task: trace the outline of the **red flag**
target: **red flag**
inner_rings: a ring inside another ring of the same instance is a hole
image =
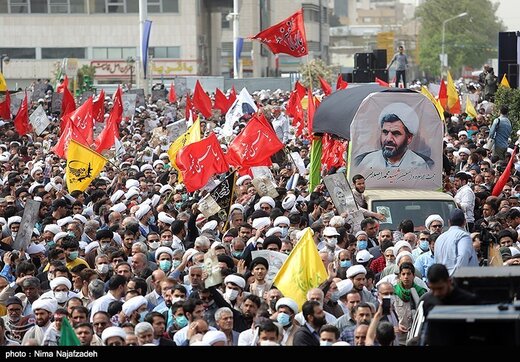
[[[121,89],[119,86],[114,96],[114,105],[110,112],[109,116],[106,123],[106,126],[99,135],[94,144],[96,152],[100,153],[105,150],[109,149],[115,144],[115,140],[119,134],[119,124],[122,118],[122,112]]]
[[[297,91],[292,91],[286,109],[286,113],[293,118],[292,120],[292,124],[296,129],[296,136],[301,136],[303,129],[304,124],[303,120],[304,118],[303,113],[303,109],[301,105],[301,99]]]
[[[325,134],[323,138],[322,154],[321,163],[326,166],[326,169],[329,170],[333,167],[339,168],[344,165],[345,161],[343,155],[346,149],[346,143],[339,140],[333,139],[329,134]]]
[[[502,191],[503,187],[505,186],[509,179],[511,174],[511,168],[514,167],[513,165],[515,158],[517,150],[517,146],[515,146],[515,147],[506,168],[495,185],[492,192],[492,196],[499,196]]]
[[[226,156],[229,163],[236,167],[240,166],[246,168],[246,167],[259,166],[270,164],[270,157],[285,146],[278,138],[272,127],[265,118],[262,112],[256,115],[248,122],[246,126],[232,142],[229,146]]]
[[[312,138],[313,130],[312,132],[313,125],[313,121],[315,110],[315,106],[314,99],[311,88],[309,88],[308,91],[307,98],[308,96],[307,117],[307,122],[308,136],[311,140]]]
[[[64,88],[63,95],[61,111],[61,115],[62,117],[76,110],[76,106],[75,101],[73,96],[68,88]]]
[[[387,87],[389,87],[389,83],[386,82],[382,80],[377,77],[375,77],[375,82],[382,86]]]
[[[341,72],[338,76],[336,87],[336,92],[337,90],[346,89],[348,86],[348,82],[344,81]]]
[[[214,108],[220,110],[222,115],[226,114],[236,98],[231,100],[232,94],[230,94],[230,99],[228,99],[222,91],[218,88],[216,90],[215,97]]]
[[[101,123],[104,122],[104,110],[105,112],[104,104],[105,94],[104,90],[102,90],[97,98],[93,103],[92,109],[92,113],[93,119],[97,122]]]
[[[69,120],[66,124],[66,127],[62,131],[61,135],[57,143],[52,150],[53,152],[61,158],[66,159],[68,146],[70,139],[73,139],[89,148],[87,141],[80,130],[74,124],[74,123]]]
[[[274,54],[283,53],[291,55],[295,57],[300,57],[308,54],[307,44],[303,16],[303,12],[301,9],[283,21],[264,30],[251,38],[258,40],[265,44]]]
[[[69,81],[67,75],[65,75],[63,82],[58,85],[56,91],[58,93],[63,93],[65,89],[68,89]]]
[[[196,114],[192,103],[192,101],[190,96],[188,92],[186,95],[186,101],[185,118],[187,122],[190,118],[193,120],[197,119],[196,118]]]
[[[178,100],[177,99],[176,93],[173,81],[170,85],[170,90],[168,95],[168,99],[170,103],[174,103]]]
[[[236,101],[237,95],[236,90],[234,85],[233,84],[230,92],[230,96],[229,99],[233,99],[233,103],[235,99]]]
[[[65,119],[69,118],[64,122],[70,123],[72,122],[74,126],[76,126],[78,130],[86,141],[86,144],[80,141],[78,142],[85,144],[88,148],[93,142],[93,115],[92,117],[93,104],[92,97],[89,97],[86,102],[73,112],[63,117]]]
[[[329,95],[332,93],[332,89],[330,85],[326,80],[321,77],[319,77],[320,84],[322,89],[327,97]]]
[[[204,118],[210,118],[212,114],[211,109],[212,111],[212,103],[210,97],[206,93],[202,87],[199,81],[197,80],[195,87],[193,98],[193,104],[198,111],[203,114]]]
[[[11,104],[10,98],[10,94],[8,90],[6,90],[6,96],[4,101],[0,103],[0,119],[9,120],[11,120],[10,104]]]
[[[440,87],[439,91],[438,98],[442,107],[446,110],[447,108],[448,95],[447,94],[447,88],[445,83],[444,80],[441,80]]]
[[[25,96],[21,104],[17,114],[14,120],[14,125],[17,132],[20,136],[22,136],[27,134],[33,129],[29,123],[29,119],[27,99],[27,93],[25,93]]]
[[[295,87],[294,89],[298,94],[300,98],[300,100],[304,98],[307,92],[307,89],[298,81],[296,81]]]
[[[200,189],[206,184],[211,176],[229,171],[229,165],[226,160],[219,143],[213,131],[208,137],[198,142],[192,143],[184,147],[177,153],[175,162],[182,174],[184,183],[188,192],[192,192]]]

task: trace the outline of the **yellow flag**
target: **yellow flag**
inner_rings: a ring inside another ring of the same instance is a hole
[[[447,103],[449,112],[453,114],[460,114],[460,102],[457,90],[456,89],[454,82],[451,75],[449,71],[448,70],[447,79],[447,91],[448,99]]]
[[[473,118],[475,118],[477,117],[477,113],[472,102],[469,98],[469,95],[466,96],[466,101],[465,112]]]
[[[200,115],[197,119],[187,131],[176,139],[170,146],[167,152],[170,160],[171,165],[178,171],[178,182],[182,182],[182,175],[175,162],[176,155],[181,148],[192,143],[197,142],[201,140]]]
[[[312,235],[311,229],[308,227],[299,241],[274,278],[273,283],[282,293],[286,297],[291,298],[297,302],[300,308],[307,299],[305,294],[311,289],[317,287],[328,278],[328,274],[319,254]]]
[[[68,146],[66,173],[66,180],[69,193],[75,190],[84,191],[89,185],[99,174],[104,167],[107,161],[104,157],[87,147],[71,139]]]
[[[444,110],[439,100],[435,98],[427,88],[424,84],[421,88],[421,93],[424,95],[433,103],[437,110],[440,117],[443,121],[445,120],[444,115]]]
[[[507,88],[510,88],[510,85],[507,78],[507,74],[505,73],[503,76],[502,81],[501,79],[500,85]]]
[[[5,79],[2,73],[0,73],[0,91],[7,91],[8,87],[7,89],[7,84]]]

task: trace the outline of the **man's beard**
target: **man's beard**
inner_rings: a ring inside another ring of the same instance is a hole
[[[407,147],[408,146],[404,143],[399,146],[393,142],[389,141],[385,141],[383,144],[382,153],[383,151],[383,157],[386,159],[393,158],[399,155],[403,156],[406,151]],[[387,149],[387,146],[393,147],[393,150]]]

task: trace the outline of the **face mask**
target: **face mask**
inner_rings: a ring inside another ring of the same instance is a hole
[[[155,250],[160,246],[160,242],[159,241],[155,241],[150,243],[149,244],[151,250]]]
[[[228,300],[233,301],[237,299],[239,292],[237,290],[231,289],[226,288],[225,296],[226,296]]]
[[[148,224],[155,224],[155,220],[156,221],[154,216],[151,216],[148,221]]]
[[[419,244],[419,248],[423,251],[428,251],[429,249],[429,242],[426,240],[421,240]]]
[[[271,309],[274,310],[276,309],[276,304],[278,300],[276,299],[274,299],[270,301],[269,304]]]
[[[172,304],[173,304],[180,301],[184,301],[185,299],[181,297],[173,297],[172,300]]]
[[[68,236],[69,236],[73,238],[77,237],[76,236],[74,232],[73,231],[69,231],[67,232]]]
[[[171,240],[162,240],[161,243],[162,246],[169,247],[171,246],[173,241]]]
[[[366,240],[359,240],[361,241],[357,241],[357,244],[358,250],[363,250],[367,249],[368,243]]]
[[[282,227],[281,230],[281,234],[282,238],[283,238],[287,237],[289,228],[287,227]]]
[[[181,261],[179,260],[173,260],[173,268],[176,269],[181,263]]]
[[[336,246],[337,242],[337,238],[328,238],[330,239],[325,239],[327,244],[332,246]]]
[[[267,340],[267,341],[262,340],[262,341],[259,342],[259,345],[262,346],[278,346],[279,344],[275,342]]]
[[[109,269],[109,265],[107,264],[100,264],[96,266],[97,271],[101,274],[105,274],[108,273]]]
[[[344,261],[340,261],[340,267],[344,268],[348,268],[352,265],[350,260],[342,260]]]
[[[320,339],[320,346],[332,346],[333,343],[330,341],[321,341]]]
[[[340,292],[336,291],[331,294],[330,299],[333,302],[337,302],[339,299],[339,293]]]
[[[180,210],[182,206],[183,202],[176,202],[175,204],[175,208],[178,210]]]
[[[15,240],[17,235],[17,232],[11,232],[12,239]]]
[[[288,314],[281,312],[277,314],[277,320],[281,325],[285,327],[286,326],[290,323],[290,317]]]
[[[163,260],[159,261],[159,267],[162,271],[166,272],[170,271],[172,264],[170,260]]]
[[[185,327],[188,323],[188,319],[183,315],[179,316],[176,316],[175,319],[175,324],[180,328],[181,328]]]
[[[235,258],[241,258],[241,257],[243,253],[242,251],[233,251],[232,254]]]
[[[109,249],[110,243],[101,243],[99,247],[100,251],[105,251],[108,247]]]
[[[65,303],[67,300],[68,296],[68,292],[60,291],[61,292],[56,292],[55,291],[54,296],[58,303]]]
[[[75,252],[71,252],[69,255],[69,259],[71,260],[74,260],[78,258],[79,254],[79,252],[77,251],[73,251]]]
[[[52,273],[48,273],[47,276],[48,280],[51,281],[55,278],[55,275]]]
[[[46,244],[47,247],[50,248],[54,247],[56,244],[52,239],[50,242],[49,240]]]
[[[148,313],[148,311],[146,310],[139,313],[139,322],[143,322],[145,318],[145,317]]]

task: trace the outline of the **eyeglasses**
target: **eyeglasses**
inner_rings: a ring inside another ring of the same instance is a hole
[[[442,228],[442,225],[440,224],[436,224],[438,225],[432,225],[429,227],[434,228]]]
[[[480,170],[484,172],[489,170],[489,168],[480,168]]]

